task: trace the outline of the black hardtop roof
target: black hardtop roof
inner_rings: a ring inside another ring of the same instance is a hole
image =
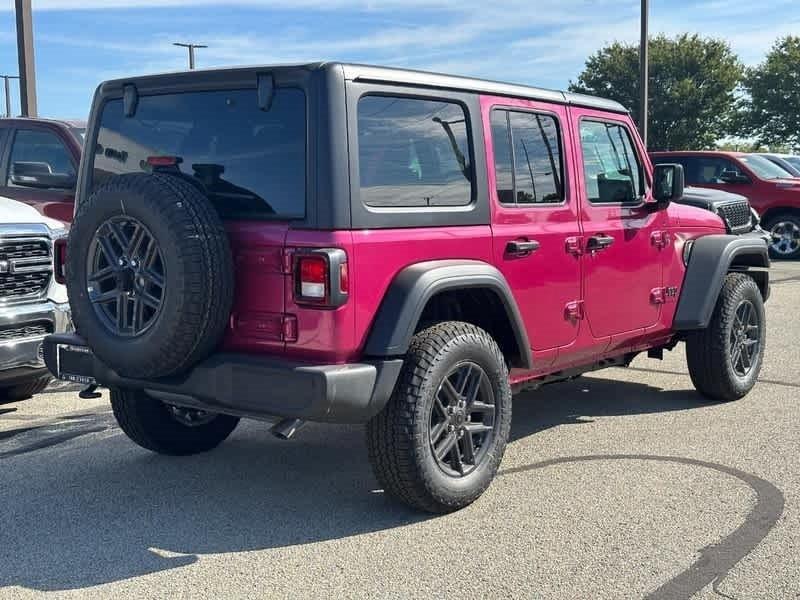
[[[118,88],[126,83],[134,83],[139,82],[153,84],[166,79],[184,79],[188,82],[197,78],[212,77],[216,79],[227,73],[234,73],[241,76],[251,72],[262,72],[274,70],[289,70],[298,69],[311,71],[340,68],[346,80],[406,85],[415,87],[462,91],[535,100],[582,107],[627,114],[628,110],[618,102],[593,96],[474,78],[415,70],[350,63],[322,62],[264,65],[175,72],[109,81],[101,85],[101,90]]]

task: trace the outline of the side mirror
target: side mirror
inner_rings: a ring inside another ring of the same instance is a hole
[[[10,179],[13,184],[18,186],[45,189],[73,189],[76,184],[76,175],[59,173],[53,173],[50,164],[43,162],[14,162],[12,166]]]
[[[746,176],[737,171],[733,170],[725,170],[719,175],[718,179],[724,183],[731,184],[739,184],[750,183],[750,179]]]
[[[659,164],[654,166],[654,178],[653,197],[658,208],[665,208],[670,202],[679,200],[683,196],[685,183],[683,166],[679,164]]]

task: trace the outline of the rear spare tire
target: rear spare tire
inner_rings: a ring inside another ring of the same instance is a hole
[[[232,306],[234,279],[230,246],[222,222],[207,197],[195,186],[174,176],[161,174],[127,174],[111,178],[80,205],[71,228],[68,243],[67,280],[72,316],[77,332],[84,337],[98,358],[121,375],[134,378],[150,378],[171,375],[187,369],[210,354],[223,335]]]

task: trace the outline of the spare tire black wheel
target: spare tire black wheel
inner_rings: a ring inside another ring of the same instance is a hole
[[[79,207],[69,234],[67,264],[67,283],[73,323],[99,359],[119,374],[130,378],[152,378],[180,373],[208,356],[219,343],[224,333],[232,306],[234,285],[233,263],[228,238],[218,214],[206,196],[193,185],[174,176],[161,174],[127,174],[114,177],[100,187]]]

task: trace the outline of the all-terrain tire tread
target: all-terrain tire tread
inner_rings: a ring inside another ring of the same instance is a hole
[[[232,255],[226,232],[220,219],[213,206],[196,187],[174,176],[142,173],[114,177],[101,187],[86,201],[79,205],[70,236],[92,236],[95,231],[86,231],[82,226],[85,214],[92,210],[94,198],[102,192],[128,192],[138,196],[156,211],[174,234],[180,236],[179,254],[185,269],[186,276],[181,289],[173,290],[183,299],[168,320],[169,333],[166,337],[170,342],[154,345],[146,360],[136,365],[131,364],[130,357],[101,356],[105,362],[127,376],[144,378],[171,375],[185,370],[208,355],[219,342],[226,328],[233,300],[234,278]],[[70,304],[77,331],[92,345],[91,328],[83,326],[87,320],[95,318],[85,299],[85,294],[72,293],[81,287],[68,269],[68,284]],[[166,203],[159,195],[166,187],[173,195],[172,202]],[[178,282],[173,277],[166,284],[176,286]]]
[[[386,493],[415,508],[436,513],[451,512],[469,504],[482,494],[488,486],[501,461],[510,427],[510,386],[504,391],[507,395],[504,401],[508,411],[500,436],[501,442],[495,452],[489,456],[491,476],[478,488],[470,491],[468,495],[456,498],[439,492],[419,464],[419,458],[423,452],[423,445],[428,444],[427,438],[417,433],[418,405],[424,401],[426,376],[445,355],[444,351],[452,340],[460,337],[489,348],[503,371],[503,380],[507,386],[508,374],[502,353],[496,343],[488,333],[469,323],[452,321],[439,323],[417,333],[412,339],[399,378],[392,395],[384,410],[367,424],[368,455],[376,477]]]
[[[727,326],[735,317],[735,313],[745,289],[752,289],[760,298],[760,292],[756,283],[751,277],[740,273],[729,273],[726,277],[709,324],[705,329],[690,332],[686,342],[686,356],[690,377],[697,391],[713,400],[730,401],[743,397],[747,392],[735,386],[729,374],[729,350]],[[763,356],[764,348],[762,343],[760,356]]]

